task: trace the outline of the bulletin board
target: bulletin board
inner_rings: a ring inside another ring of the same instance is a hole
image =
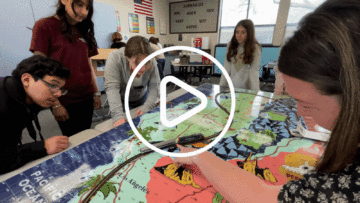
[[[216,33],[218,29],[219,8],[220,0],[201,0],[197,1],[189,1],[169,3],[170,34],[191,33]]]

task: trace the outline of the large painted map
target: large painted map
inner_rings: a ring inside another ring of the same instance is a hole
[[[234,122],[220,142],[209,150],[218,156],[258,176],[269,184],[283,184],[288,181],[298,179],[309,170],[313,169],[316,159],[322,151],[322,144],[313,141],[296,138],[290,138],[289,129],[294,129],[297,123],[296,104],[292,99],[282,99],[271,102],[267,99],[250,94],[252,91],[236,90],[243,93],[236,93],[236,105]],[[119,164],[138,154],[145,145],[135,136],[128,123],[126,123],[62,153],[55,157],[0,183],[0,202],[82,202],[93,187],[98,183],[113,169]],[[151,153],[130,163],[120,170],[96,193],[90,202],[118,202],[131,203],[152,202],[156,203],[167,202],[227,202],[201,174],[194,173],[173,164],[173,157],[166,157],[157,153]],[[228,115],[216,105],[214,98],[219,90],[218,86],[206,84],[197,89],[207,95],[208,101],[207,107],[196,115],[172,128],[161,125],[159,107],[133,120],[135,125],[142,136],[150,142],[167,140],[201,132],[204,136],[209,136],[222,130],[228,119]],[[167,116],[168,120],[178,117],[198,105],[200,101],[193,95],[188,93],[167,104]],[[222,94],[219,98],[220,104],[230,110],[231,99],[230,94]],[[206,142],[192,145],[199,148],[209,144]],[[272,94],[262,92],[261,95],[272,97]],[[178,152],[177,148],[171,148],[167,151]]]

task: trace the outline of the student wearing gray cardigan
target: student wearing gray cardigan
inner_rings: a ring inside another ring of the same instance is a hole
[[[125,47],[115,50],[109,54],[105,67],[105,88],[110,108],[114,128],[126,122],[126,118],[124,104],[126,87],[132,73],[140,62],[152,53],[149,43],[144,37],[139,36],[135,36],[129,39]],[[139,116],[152,109],[156,106],[156,102],[159,97],[159,87],[160,81],[156,60],[152,59],[139,70],[132,83],[129,95],[129,103],[130,109],[143,105],[137,112],[135,116]]]
[[[224,63],[224,67],[229,75],[235,88],[242,88],[257,91],[261,90],[260,89],[259,72],[261,56],[261,46],[255,38],[255,30],[253,22],[247,19],[239,22],[236,27],[232,38],[227,46],[227,51],[226,58]],[[228,88],[228,84],[224,75],[222,75],[220,81],[219,85],[224,89]]]

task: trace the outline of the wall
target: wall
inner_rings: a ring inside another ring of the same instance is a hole
[[[190,46],[191,46],[191,38],[204,37],[209,37],[209,47],[211,50],[211,54],[214,55],[215,45],[217,44],[218,38],[219,28],[217,33],[201,33],[187,34],[183,34],[182,37],[183,38],[182,41],[178,41],[178,38],[179,34],[169,34],[168,41],[169,39],[169,43],[177,45]],[[187,1],[189,0],[169,0],[169,3],[176,2]],[[167,15],[167,19],[169,19],[169,4],[167,10],[168,10]]]
[[[191,38],[202,37],[209,37],[209,46],[211,49],[212,56],[214,53],[214,48],[217,43],[218,37],[218,33],[203,33],[187,34],[183,34],[183,38],[182,41],[178,41],[178,34],[169,34],[169,3],[174,2],[179,2],[179,0],[153,0],[153,15],[155,22],[155,34],[146,34],[146,15],[139,15],[139,23],[140,33],[131,33],[129,30],[128,13],[134,13],[134,0],[96,0],[94,1],[105,3],[110,5],[114,5],[116,11],[119,11],[120,15],[121,27],[121,35],[127,35],[130,37],[136,35],[140,35],[148,38],[152,36],[159,38],[162,45],[167,44],[171,44],[185,46],[191,46]],[[160,35],[160,18],[164,19],[167,23],[167,35]]]
[[[147,34],[146,29],[146,16],[138,14],[139,20],[139,33],[131,33],[129,30],[129,26],[128,13],[135,13],[134,6],[134,0],[95,0],[96,2],[100,2],[115,6],[115,11],[119,11],[121,27],[121,32],[122,36],[127,35],[130,37],[137,35],[143,36],[149,39],[151,36],[159,38],[161,44],[165,44],[170,43],[168,39],[169,35],[168,30],[168,24],[167,27],[167,35],[160,35],[160,18],[165,19],[167,23],[169,17],[168,13],[169,11],[168,0],[153,0],[153,16],[155,23],[155,34]],[[115,28],[114,26],[114,31],[116,31]]]

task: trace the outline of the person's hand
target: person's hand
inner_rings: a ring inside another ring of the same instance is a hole
[[[67,148],[68,148],[69,144],[69,138],[66,136],[56,136],[49,138],[45,140],[45,148],[48,154],[54,154],[62,151]]]
[[[126,122],[126,119],[124,118],[117,120],[113,125],[114,128],[120,125],[121,125]]]
[[[196,159],[198,155],[194,155],[196,156],[184,157],[178,157],[174,159],[174,163],[178,166],[181,166],[186,165],[184,166],[191,165],[196,165],[195,160]],[[180,149],[180,153],[186,153],[196,151],[196,149],[188,147],[184,147],[178,144],[175,145]]]
[[[69,116],[67,111],[66,108],[61,105],[61,106],[54,109],[53,110],[52,112],[55,118],[55,120],[59,121],[63,121],[63,122],[69,119]]]
[[[100,96],[95,96],[94,99],[94,110],[99,109],[101,106],[101,101]]]
[[[141,111],[141,109],[138,109],[136,113],[136,117],[137,117],[143,114],[144,112]]]

